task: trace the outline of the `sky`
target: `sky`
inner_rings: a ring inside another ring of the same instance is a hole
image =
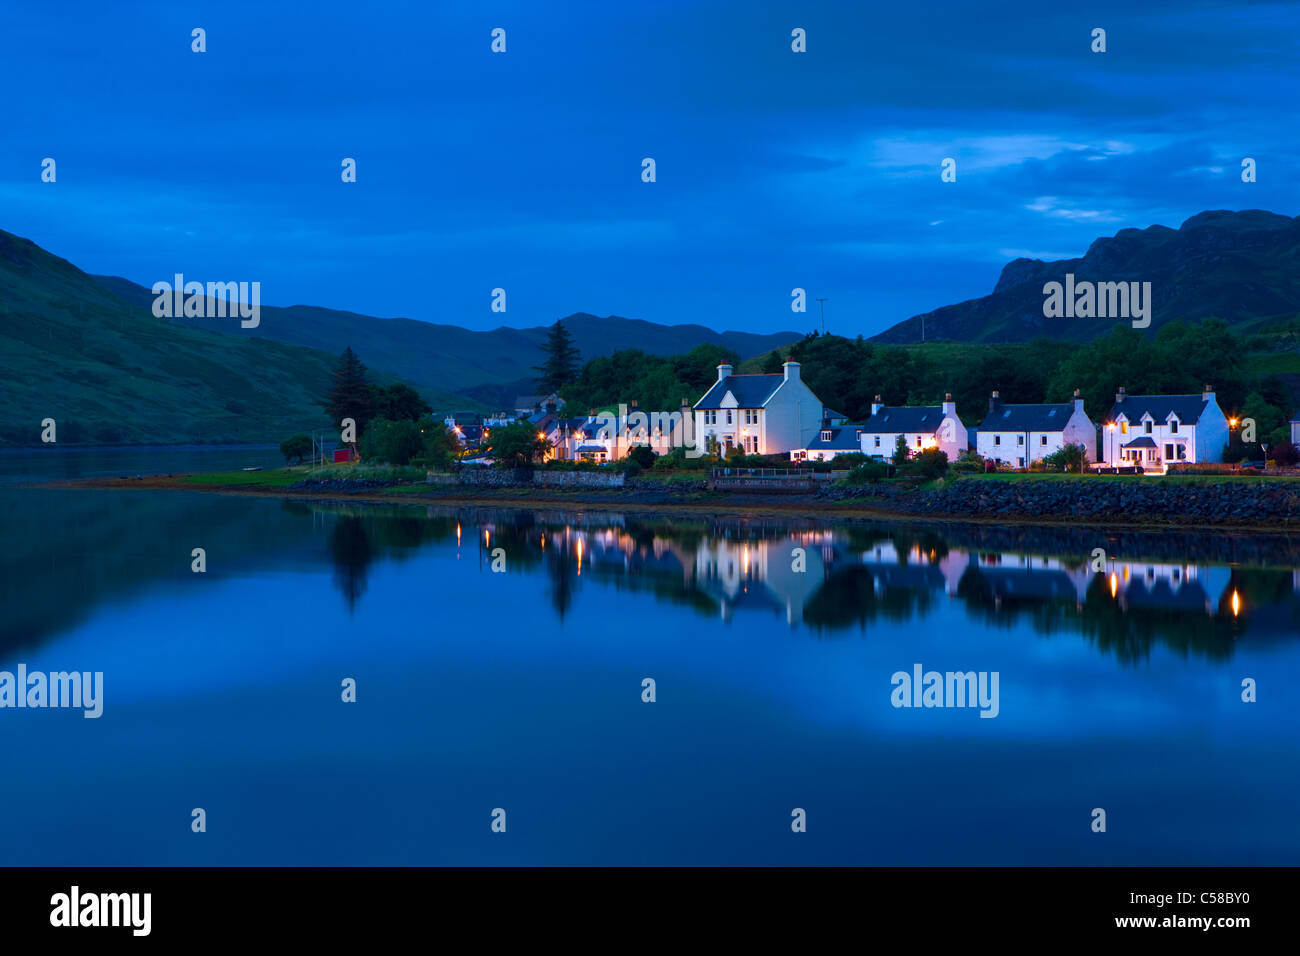
[[[182,272],[189,281],[260,281],[262,305],[305,304],[481,328],[542,326],[575,311],[759,333],[818,328],[821,296],[828,332],[873,335],[915,314],[989,293],[1010,258],[1070,258],[1124,227],[1177,226],[1203,209],[1257,209],[1300,215],[1300,4],[1247,2],[909,3],[646,0],[640,3],[529,2],[111,2],[0,5],[0,228],[32,240],[90,273],[120,275],[147,286]],[[1241,182],[1242,158],[1257,160],[1257,182]],[[793,289],[806,289],[808,313],[791,311]],[[356,183],[342,182],[342,159],[356,159]],[[940,181],[943,159],[956,159],[956,182]],[[56,182],[41,182],[44,158],[56,160]],[[1091,52],[1096,27],[1106,29],[1106,53]],[[206,30],[206,52],[193,52],[192,29]],[[791,50],[793,29],[805,30],[806,53]],[[493,29],[505,30],[505,53],[491,51]],[[644,158],[655,159],[655,182],[642,182]],[[505,312],[492,311],[495,288],[505,289]]]

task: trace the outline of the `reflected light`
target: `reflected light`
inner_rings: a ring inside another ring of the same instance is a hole
[[[1231,598],[1231,604],[1233,616],[1238,616],[1241,608],[1241,599],[1238,591],[1234,589]]]
[[[1110,576],[1110,590],[1112,598],[1117,597],[1118,585],[1118,578],[1116,574],[1112,572]]]

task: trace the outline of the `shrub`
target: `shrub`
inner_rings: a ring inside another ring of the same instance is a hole
[[[892,467],[884,462],[873,459],[869,459],[852,468],[844,480],[849,484],[856,485],[879,482],[889,476]]]
[[[946,474],[949,466],[947,454],[940,449],[932,448],[920,451],[905,462],[900,470],[900,474],[922,477],[928,479],[934,479]]]
[[[649,445],[634,445],[629,450],[626,460],[634,461],[641,469],[655,467],[658,456]]]
[[[1058,472],[1065,472],[1080,473],[1086,469],[1086,453],[1083,445],[1075,444],[1067,444],[1058,451],[1048,455],[1043,459],[1043,463],[1047,470]]]
[[[955,473],[968,474],[985,472],[985,460],[977,451],[970,449],[963,453],[956,461],[951,464],[951,470]]]
[[[1300,448],[1290,442],[1282,442],[1271,449],[1274,461],[1278,467],[1292,468],[1300,464]]]

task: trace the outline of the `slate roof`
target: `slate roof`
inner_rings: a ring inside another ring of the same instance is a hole
[[[1122,445],[1122,449],[1155,449],[1157,446],[1151,437],[1143,436]]]
[[[917,433],[922,434],[936,432],[942,423],[944,416],[941,406],[882,406],[876,412],[864,425],[859,426],[865,434],[896,433]]]
[[[1191,395],[1126,395],[1125,401],[1114,403],[1106,421],[1116,421],[1122,412],[1130,423],[1136,423],[1148,412],[1157,423],[1165,423],[1171,412],[1175,413],[1180,423],[1194,426],[1209,403],[1200,394]]]
[[[721,402],[729,390],[737,401],[737,408],[761,408],[771,396],[786,380],[783,374],[733,374],[715,383],[693,408],[698,409],[717,409],[722,407]]]
[[[864,426],[860,425],[843,425],[820,430],[815,438],[808,443],[806,450],[810,452],[832,450],[836,451],[853,450],[860,451],[861,446],[859,435]],[[823,441],[821,437],[823,431],[831,431],[831,437],[829,441]]]
[[[1073,403],[1055,404],[1012,404],[996,405],[978,427],[981,432],[1029,431],[1048,432],[1063,430],[1073,413]]]

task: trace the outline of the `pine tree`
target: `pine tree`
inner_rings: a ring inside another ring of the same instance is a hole
[[[548,333],[547,339],[541,347],[545,359],[542,365],[533,369],[539,373],[538,382],[545,392],[552,392],[575,379],[579,370],[580,352],[573,343],[572,337],[564,327],[561,320],[557,320]]]
[[[373,392],[366,378],[367,369],[349,346],[342,355],[333,377],[333,382],[324,406],[327,414],[335,426],[341,426],[342,419],[351,418],[356,421],[358,436],[364,429],[365,425],[373,415]]]

